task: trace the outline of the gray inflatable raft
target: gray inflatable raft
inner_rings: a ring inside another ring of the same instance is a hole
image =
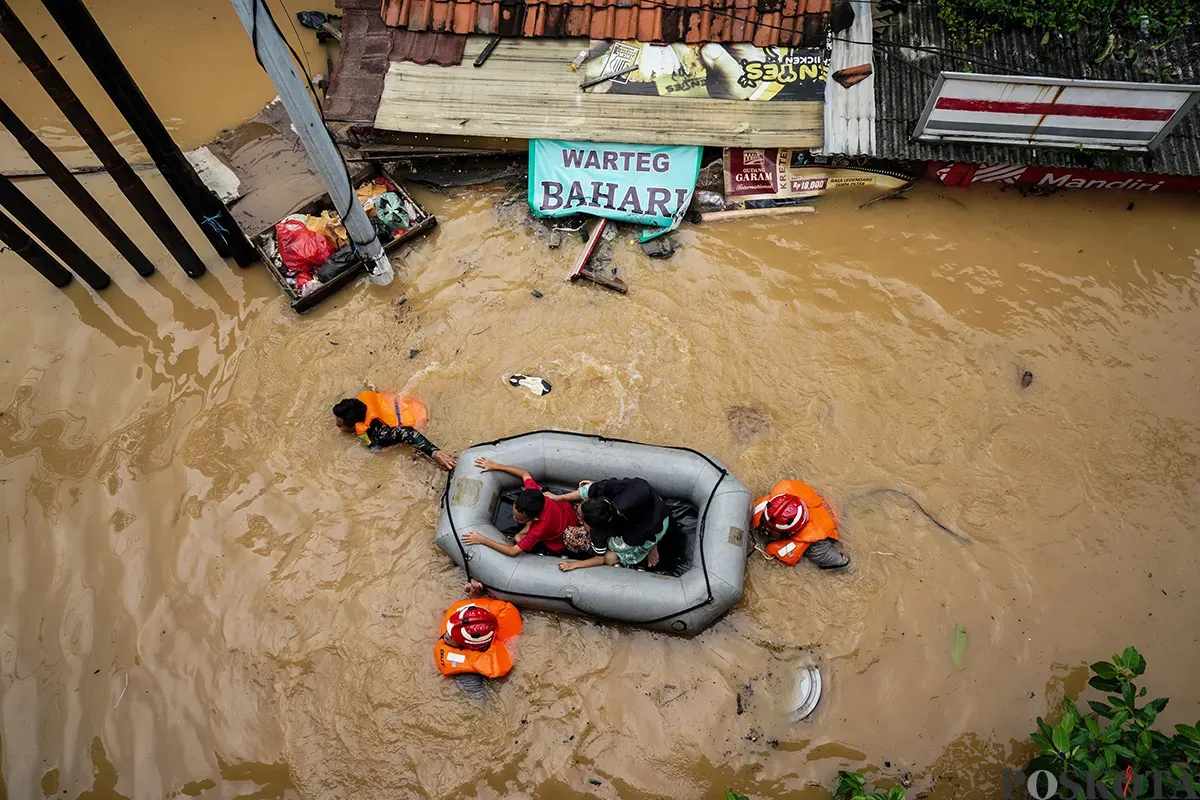
[[[525,608],[581,615],[684,635],[695,635],[714,622],[742,596],[752,501],[748,489],[712,458],[692,450],[648,445],[567,432],[538,431],[472,447],[459,455],[457,467],[449,477],[436,537],[437,545],[473,578],[487,586],[493,595]],[[676,575],[605,566],[563,572],[557,568],[559,557],[531,554],[510,557],[480,545],[464,546],[460,537],[471,529],[499,542],[507,541],[496,525],[504,494],[520,487],[518,479],[505,473],[483,473],[473,463],[479,456],[527,469],[544,488],[575,488],[581,480],[598,480],[610,477],[644,477],[672,506],[683,500],[697,510],[699,521],[684,543]]]

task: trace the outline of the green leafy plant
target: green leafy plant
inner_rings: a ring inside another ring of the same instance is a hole
[[[900,786],[894,786],[885,792],[877,791],[867,792],[864,778],[861,773],[853,772],[839,771],[838,780],[833,793],[835,800],[905,800],[905,790]]]
[[[1168,704],[1168,698],[1156,698],[1140,706],[1136,702],[1147,694],[1145,686],[1139,689],[1133,681],[1145,672],[1146,660],[1134,647],[1127,647],[1122,653],[1114,654],[1112,660],[1092,663],[1089,686],[1110,694],[1105,702],[1087,701],[1092,713],[1085,716],[1068,697],[1062,701],[1062,718],[1053,727],[1037,717],[1037,731],[1030,736],[1039,749],[1025,771],[1047,770],[1056,776],[1065,775],[1082,786],[1087,784],[1089,772],[1111,790],[1130,800],[1145,796],[1154,788],[1149,781],[1131,782],[1126,774],[1165,773],[1162,785],[1168,796],[1184,796],[1185,780],[1190,787],[1189,777],[1200,773],[1200,726],[1175,725],[1175,735],[1169,736],[1153,728],[1158,716]]]
[[[1052,33],[1072,33],[1085,29],[1093,43],[1092,58],[1096,64],[1110,57],[1137,62],[1146,50],[1156,50],[1172,39],[1186,34],[1189,28],[1200,21],[1200,0],[938,0],[939,18],[957,42],[973,45],[1003,30],[1022,27],[1042,32],[1041,46],[1049,45]]]

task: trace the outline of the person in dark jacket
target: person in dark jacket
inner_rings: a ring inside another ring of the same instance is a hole
[[[361,393],[357,398],[347,398],[338,402],[332,410],[342,430],[355,433],[365,445],[374,450],[381,449],[402,443],[410,445],[433,461],[444,470],[452,470],[456,464],[456,457],[438,448],[415,427],[425,421],[425,408],[418,403],[385,393],[370,391]]]
[[[559,562],[559,568],[564,571],[602,565],[645,566],[652,569],[659,564],[658,544],[667,532],[670,522],[667,506],[660,495],[643,478],[612,478],[596,482],[583,481],[577,491],[557,499],[569,501],[582,500],[580,511],[581,521],[590,531],[594,557],[585,560]]]

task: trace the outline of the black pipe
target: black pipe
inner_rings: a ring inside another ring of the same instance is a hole
[[[128,71],[81,0],[42,0],[45,6],[144,145],[165,179],[192,215],[221,257],[232,257],[240,266],[245,267],[259,260],[259,256],[224,204],[201,180],[146,99]]]
[[[5,0],[0,0],[0,33],[107,169],[116,184],[188,275],[196,279],[207,271],[203,262],[150,191],[139,179],[71,89]]]
[[[72,280],[72,274],[49,254],[4,212],[0,210],[0,241],[4,242],[8,248],[19,255],[55,286],[61,288],[67,286]]]
[[[69,267],[95,289],[100,290],[106,288],[111,282],[111,277],[81,249],[51,220],[7,178],[0,176],[0,206],[5,209],[48,247]]]
[[[0,123],[12,134],[31,157],[130,264],[145,278],[155,273],[155,268],[152,262],[145,256],[72,173],[34,133],[27,127],[4,101],[0,98]]]

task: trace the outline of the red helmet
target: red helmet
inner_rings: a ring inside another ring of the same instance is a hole
[[[486,609],[472,604],[463,607],[454,613],[448,621],[445,632],[453,644],[462,649],[481,651],[486,651],[492,643],[499,626],[496,617]]]
[[[761,523],[783,534],[792,534],[797,532],[809,521],[809,511],[805,503],[798,497],[788,494],[782,494],[772,497],[755,509],[762,514]]]

